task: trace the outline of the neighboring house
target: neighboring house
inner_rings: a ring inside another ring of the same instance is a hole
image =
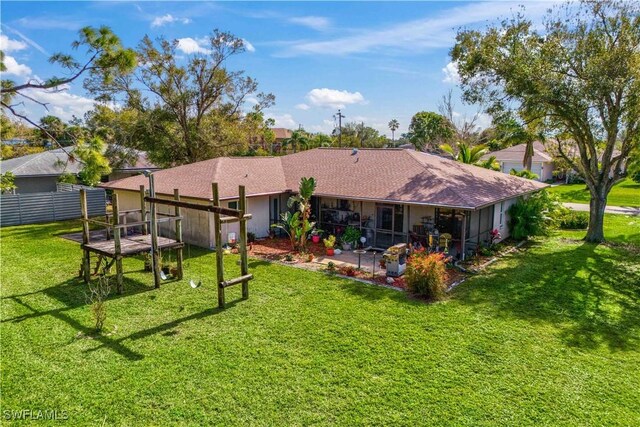
[[[107,177],[107,181],[113,181],[141,174],[142,173],[147,170],[154,172],[161,169],[149,161],[146,153],[141,151],[137,151],[137,157],[134,164],[125,163],[123,166],[112,168],[112,173]]]
[[[172,197],[174,189],[179,189],[182,200],[205,204],[212,203],[211,182],[217,182],[223,207],[237,208],[238,184],[246,187],[248,211],[252,216],[247,229],[259,238],[268,236],[271,224],[278,222],[281,213],[287,210],[287,198],[297,191],[301,177],[314,177],[318,183],[311,207],[321,229],[339,235],[349,225],[360,228],[369,245],[383,249],[399,242],[423,240],[429,229],[451,234],[451,254],[460,256],[488,240],[490,231],[498,228],[503,238],[507,236],[508,208],[520,197],[547,186],[533,181],[407,149],[376,149],[319,148],[279,157],[222,157],[159,171],[154,174],[157,197]],[[184,210],[183,235],[186,242],[207,247],[214,247],[213,216],[205,212]],[[102,184],[118,193],[121,210],[140,209],[140,185],[148,186],[148,179],[142,175]],[[223,237],[237,231],[237,224],[223,225]],[[161,231],[169,236],[173,235],[170,226],[161,225]],[[171,213],[173,208],[159,205],[158,212]]]
[[[72,148],[67,148],[63,149],[59,148],[38,153],[0,161],[0,170],[2,173],[11,172],[15,177],[16,193],[23,193],[46,192],[56,191],[56,185],[60,176],[64,173],[78,174],[82,168],[82,163],[74,159],[70,159],[68,153],[73,152]]]
[[[491,152],[483,156],[481,160],[486,160],[493,155],[499,163],[501,172],[508,174],[513,169],[519,172],[524,169],[523,162],[526,148],[526,144],[521,144],[509,147],[502,150]],[[541,142],[537,141],[533,143],[533,153],[531,171],[537,175],[539,181],[546,182],[554,179],[553,173],[554,171],[554,161],[552,156]]]
[[[281,143],[292,136],[292,131],[288,129],[284,128],[271,128],[275,136],[275,141],[273,142],[280,143]]]

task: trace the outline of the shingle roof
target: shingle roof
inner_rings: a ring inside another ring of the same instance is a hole
[[[82,168],[82,163],[77,160],[70,161],[67,152],[71,152],[74,150],[70,147],[65,149],[56,149],[0,161],[0,169],[2,173],[11,172],[17,177],[36,176],[43,176],[60,175],[65,172],[74,174],[79,173]]]
[[[488,153],[481,158],[485,160],[494,155],[498,161],[518,161],[522,162],[526,148],[526,144],[523,143],[500,150]],[[548,162],[553,161],[553,157],[548,153],[543,143],[537,141],[533,143],[534,153],[532,160],[534,162]]]
[[[286,139],[291,137],[292,135],[292,131],[288,129],[284,128],[273,128],[271,129],[275,135],[275,139]]]
[[[319,148],[279,157],[264,157],[218,158],[155,172],[156,193],[172,194],[174,188],[179,188],[182,196],[206,199],[211,199],[211,182],[218,182],[221,198],[236,198],[238,185],[245,184],[248,196],[279,193],[296,190],[301,177],[314,177],[317,182],[316,194],[335,197],[466,208],[472,209],[481,207],[543,188],[545,184],[407,149],[362,149],[355,152],[351,149],[329,148]],[[147,179],[142,175],[102,184],[104,187],[137,191],[140,185],[147,185]]]

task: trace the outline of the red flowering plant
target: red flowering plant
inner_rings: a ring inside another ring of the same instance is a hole
[[[501,238],[501,235],[498,229],[493,229],[490,233],[490,242],[492,246],[495,242],[497,240]]]

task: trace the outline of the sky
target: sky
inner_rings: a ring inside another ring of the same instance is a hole
[[[303,126],[307,131],[330,133],[336,124],[333,117],[340,108],[347,122],[363,122],[390,136],[388,121],[396,118],[400,123],[398,134],[406,131],[412,116],[419,111],[437,111],[442,96],[452,89],[456,103],[455,112],[461,117],[470,117],[479,112],[478,106],[464,105],[460,99],[455,66],[448,57],[455,40],[455,34],[461,28],[483,28],[519,11],[524,4],[524,14],[538,23],[552,2],[522,0],[485,2],[146,2],[32,2],[2,1],[0,47],[5,53],[5,64],[9,68],[1,77],[19,82],[61,74],[61,69],[47,61],[51,54],[58,52],[73,53],[82,59],[84,52],[72,50],[71,44],[77,37],[78,30],[85,26],[110,26],[126,47],[135,47],[145,35],[179,40],[178,49],[185,57],[204,51],[202,40],[214,29],[228,31],[245,40],[246,52],[228,62],[229,69],[241,69],[259,82],[259,90],[276,95],[276,103],[265,115],[274,119],[277,126],[293,129]],[[33,97],[48,104],[49,113],[68,121],[74,115],[80,117],[95,104],[83,90],[81,82],[75,82],[64,90],[54,93],[32,92]],[[36,119],[48,113],[33,103],[25,102],[21,111]],[[490,123],[490,117],[481,113],[477,123],[483,128]]]

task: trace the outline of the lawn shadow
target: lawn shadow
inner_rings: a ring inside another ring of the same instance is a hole
[[[86,286],[80,278],[72,278],[53,286],[34,292],[3,296],[1,299],[3,304],[12,302],[28,309],[30,313],[1,320],[0,323],[20,323],[30,319],[48,316],[66,323],[84,336],[90,336],[115,352],[130,360],[140,360],[144,357],[105,335],[96,334],[94,329],[81,323],[66,312],[88,305],[86,290]],[[145,292],[154,290],[153,286],[146,285],[136,280],[125,277],[124,282],[126,293],[118,294],[112,290],[107,300],[110,301]],[[44,295],[63,304],[63,307],[41,310],[33,303],[28,301],[29,297]]]
[[[614,350],[635,350],[640,344],[640,269],[633,267],[633,262],[620,262],[634,255],[620,248],[612,248],[608,251],[599,251],[597,245],[576,241],[580,245],[552,252],[530,248],[525,254],[513,255],[520,262],[507,262],[496,265],[486,274],[469,281],[455,292],[455,297],[463,303],[493,307],[497,316],[513,316],[527,320],[552,323],[558,327],[561,339],[571,346],[593,350],[603,344]]]

